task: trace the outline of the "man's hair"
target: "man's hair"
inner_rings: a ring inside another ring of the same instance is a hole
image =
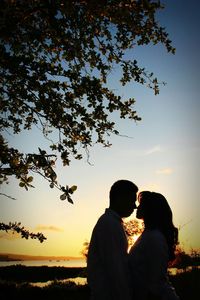
[[[132,182],[128,180],[117,180],[111,187],[109,196],[110,198],[110,204],[111,204],[117,200],[124,197],[125,196],[131,192],[136,193],[138,192],[138,187]]]

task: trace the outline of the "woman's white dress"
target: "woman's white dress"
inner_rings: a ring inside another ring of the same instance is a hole
[[[176,293],[172,285],[169,281],[167,273],[168,261],[168,246],[165,238],[163,234],[158,230],[153,230],[145,229],[141,236],[137,240],[130,250],[129,255],[129,261],[131,276],[131,284],[133,291],[133,300],[161,299],[162,300],[180,300]]]

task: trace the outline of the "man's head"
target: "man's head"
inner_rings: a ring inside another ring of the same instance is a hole
[[[117,212],[121,218],[130,216],[136,207],[135,203],[136,201],[136,195],[138,191],[138,187],[132,182],[127,180],[117,180],[112,186],[110,190],[110,208]]]

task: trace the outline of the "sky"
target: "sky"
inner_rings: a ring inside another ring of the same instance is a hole
[[[1,196],[0,201],[0,222],[19,222],[33,232],[42,232],[48,239],[42,243],[36,240],[23,240],[16,234],[0,233],[0,253],[11,253],[31,255],[80,256],[85,241],[89,242],[93,228],[97,220],[109,204],[109,191],[112,184],[119,179],[127,179],[132,181],[138,186],[139,190],[149,190],[162,193],[167,199],[172,210],[174,223],[179,229],[179,241],[186,251],[193,249],[200,248],[200,237],[199,233],[200,223],[199,213],[200,177],[200,137],[199,130],[200,126],[199,75],[200,66],[199,53],[200,38],[199,31],[200,26],[199,15],[200,4],[198,0],[187,1],[183,0],[171,1],[163,1],[166,5],[165,9],[159,13],[158,18],[163,26],[165,26],[176,50],[176,55],[169,54],[163,46],[137,47],[129,56],[137,59],[139,64],[155,74],[162,81],[166,81],[166,85],[160,87],[160,95],[154,96],[153,91],[131,82],[122,90],[117,83],[118,74],[116,69],[112,72],[109,85],[125,98],[134,96],[136,100],[135,108],[143,121],[137,123],[126,120],[120,120],[117,116],[113,117],[122,136],[110,136],[111,147],[107,148],[97,145],[90,149],[89,165],[86,155],[81,161],[72,161],[70,167],[62,168],[59,163],[56,170],[61,184],[77,185],[78,189],[73,195],[74,205],[60,199],[60,190],[50,189],[48,183],[38,176],[34,176],[34,188],[27,191],[19,187],[17,182],[13,177],[8,185],[3,185],[0,192],[13,196],[16,200]],[[31,132],[24,133],[19,136],[9,135],[9,142],[23,150],[36,151],[38,146],[43,147],[44,143],[40,134],[36,129]],[[136,217],[134,212],[129,219]]]

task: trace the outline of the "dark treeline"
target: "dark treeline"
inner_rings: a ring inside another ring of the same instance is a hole
[[[14,265],[16,266],[0,267],[0,298],[5,300],[14,298],[16,300],[48,299],[49,300],[53,299],[64,300],[90,300],[90,291],[88,285],[77,285],[73,282],[62,282],[62,279],[81,277],[86,277],[86,268],[76,268],[56,267],[40,266],[30,267],[19,265]],[[197,300],[200,294],[200,270],[198,267],[194,267],[187,271],[178,272],[176,275],[170,275],[169,278],[173,284],[181,300]],[[32,282],[42,282],[52,280],[52,283],[43,287],[34,286],[29,283]]]
[[[82,285],[77,285],[73,282],[65,283],[55,281],[55,282],[47,286],[40,288],[42,287],[33,286],[27,283],[21,284],[20,285],[13,282],[4,282],[0,281],[0,293],[1,299],[8,300],[12,299],[19,300],[33,300],[38,299],[38,300],[42,299],[55,300],[55,299],[60,300],[90,300],[90,291],[87,285],[80,286]]]
[[[192,266],[195,267],[200,266],[200,253],[198,250],[192,249],[190,253],[186,253],[181,247],[178,247],[177,250],[175,260],[171,263],[171,267],[175,267],[179,269],[183,269],[185,270],[188,266]]]
[[[14,265],[10,266],[0,267],[0,280],[13,281],[18,283],[21,282],[43,282],[51,280],[58,280],[70,278],[82,277],[86,277],[86,268],[82,267],[58,267],[54,266],[50,267],[46,266],[31,266],[17,265]]]

